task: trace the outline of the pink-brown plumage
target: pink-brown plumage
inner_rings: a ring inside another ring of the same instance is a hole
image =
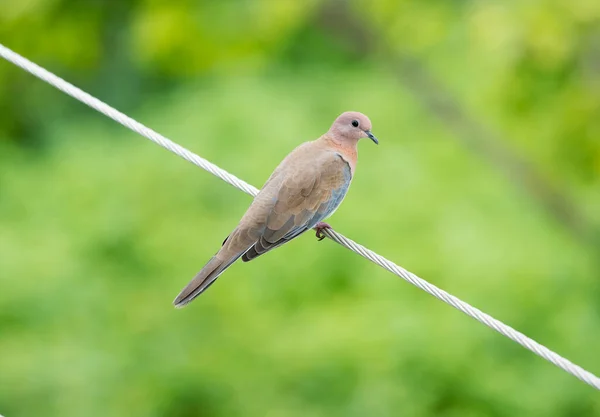
[[[310,229],[329,216],[335,211],[345,196],[356,168],[357,156],[357,142],[362,138],[369,138],[378,143],[377,139],[371,134],[371,121],[364,115],[357,112],[345,112],[337,118],[327,133],[314,141],[304,143],[292,151],[273,172],[244,215],[237,226],[227,238],[220,249],[174,300],[176,307],[183,307],[208,288],[222,272],[240,257],[245,261],[249,261],[291,240]]]

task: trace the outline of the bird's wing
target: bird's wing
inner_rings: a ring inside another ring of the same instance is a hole
[[[247,262],[271,250],[309,230],[333,212],[341,202],[349,187],[352,175],[349,164],[338,154],[334,152],[323,152],[307,163],[292,161],[289,166],[289,174],[285,175],[277,192],[275,201],[266,218],[265,226],[255,243],[242,257],[243,261]]]

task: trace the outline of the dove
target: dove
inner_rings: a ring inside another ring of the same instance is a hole
[[[172,303],[179,308],[185,306],[201,294],[229,267],[241,257],[244,262],[250,261],[292,240],[314,227],[319,241],[325,237],[321,231],[330,227],[324,220],[333,214],[344,198],[348,190],[356,168],[357,158],[357,143],[362,138],[368,138],[378,145],[378,140],[371,132],[372,125],[368,117],[358,112],[346,112],[338,116],[327,132],[316,140],[304,143],[296,148],[278,165],[254,199],[237,226],[223,242],[219,250],[178,295]]]

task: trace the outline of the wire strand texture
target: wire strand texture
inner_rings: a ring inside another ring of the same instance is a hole
[[[512,340],[541,357],[600,391],[600,378],[563,357],[509,326],[408,271],[380,255],[337,232],[331,229],[326,229],[322,232],[332,240],[398,276],[433,296],[459,310],[478,321]],[[133,131],[141,135],[228,183],[252,196],[256,196],[258,189],[203,158],[186,149],[64,80],[50,72],[0,44],[0,56],[79,101],[96,110]]]

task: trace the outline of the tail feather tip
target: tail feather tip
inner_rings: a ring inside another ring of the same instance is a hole
[[[186,306],[188,303],[184,301],[180,300],[179,300],[176,298],[173,302],[173,304],[176,309],[180,309]]]

